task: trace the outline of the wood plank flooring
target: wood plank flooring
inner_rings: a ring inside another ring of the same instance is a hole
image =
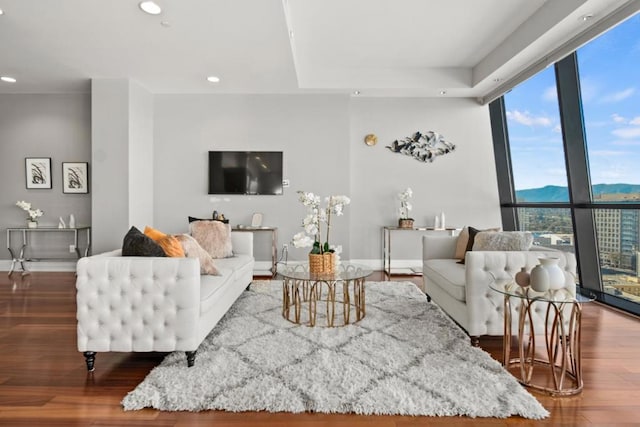
[[[575,397],[555,398],[533,393],[551,413],[551,417],[541,422],[514,417],[507,419],[474,419],[463,417],[421,417],[306,414],[234,413],[211,411],[198,413],[164,412],[149,409],[127,412],[122,410],[120,402],[165,356],[160,353],[98,353],[97,368],[93,374],[87,374],[83,357],[76,349],[75,276],[71,273],[33,273],[23,278],[17,273],[10,278],[0,271],[0,426],[155,426],[170,427],[215,425],[219,427],[232,426],[285,426],[315,427],[334,426],[364,427],[463,426],[606,426],[640,425],[640,321],[636,318],[610,309],[598,304],[585,304],[583,318],[583,358],[585,387],[583,393]],[[501,338],[483,338],[480,346],[498,360],[501,354]],[[377,272],[369,280],[383,280],[383,273]],[[409,279],[420,285],[421,278],[415,277]]]

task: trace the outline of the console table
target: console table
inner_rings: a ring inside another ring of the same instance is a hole
[[[454,235],[456,231],[461,229],[449,227],[445,228],[439,228],[423,226],[419,226],[411,228],[403,228],[396,226],[383,226],[383,269],[388,279],[392,275],[422,275],[422,267],[399,269],[392,269],[391,265],[392,257],[391,253],[392,247],[392,234],[395,232],[417,232],[434,231],[445,232],[451,235]]]
[[[263,226],[247,226],[239,225],[232,228],[233,231],[248,232],[271,232],[271,257],[272,265],[270,271],[272,276],[276,276],[277,254],[277,227]]]
[[[83,227],[67,228],[47,227],[29,228],[25,227],[7,228],[6,235],[7,248],[12,259],[12,263],[8,274],[11,275],[13,273],[16,263],[19,263],[24,275],[28,271],[23,263],[26,261],[57,260],[64,260],[67,258],[25,258],[25,251],[29,245],[29,235],[35,233],[72,233],[73,243],[75,249],[75,253],[78,259],[89,254],[91,243],[91,226],[81,226]],[[17,233],[21,235],[22,239],[22,244],[18,255],[15,254],[12,248],[12,235]],[[84,232],[86,236],[86,245],[82,254],[79,247],[79,233]]]

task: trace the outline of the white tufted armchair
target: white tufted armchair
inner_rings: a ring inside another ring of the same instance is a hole
[[[529,271],[538,263],[538,258],[551,252],[560,259],[559,266],[565,271],[565,287],[570,295],[575,296],[576,262],[574,254],[565,252],[534,248],[529,251],[470,251],[466,253],[465,264],[458,264],[454,257],[457,237],[424,235],[423,240],[423,281],[426,294],[468,333],[473,344],[477,346],[479,336],[486,335],[502,336],[504,332],[504,299],[503,295],[489,288],[494,279],[513,279],[523,266]],[[534,329],[544,331],[544,309],[535,309],[533,315]],[[513,330],[517,330],[519,304],[512,304]]]

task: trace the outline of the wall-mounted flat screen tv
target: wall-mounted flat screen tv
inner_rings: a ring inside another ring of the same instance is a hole
[[[283,195],[283,153],[272,151],[209,151],[209,187],[208,194],[231,194],[254,195]]]

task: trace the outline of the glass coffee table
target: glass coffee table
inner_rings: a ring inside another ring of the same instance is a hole
[[[519,286],[512,280],[496,280],[490,285],[491,289],[504,295],[503,365],[525,386],[556,396],[566,396],[581,393],[583,386],[581,356],[581,326],[582,304],[595,301],[595,294],[577,287],[575,296],[565,289],[537,292],[528,287],[524,288]],[[511,303],[512,299],[519,304],[518,328],[517,332],[518,348],[518,357],[511,358],[512,321]],[[536,331],[534,327],[533,316],[544,315],[545,323],[544,331]],[[536,353],[536,334],[544,336],[545,348],[540,352]],[[545,371],[536,373],[536,366]]]
[[[371,269],[361,265],[349,263],[341,263],[337,268],[335,273],[310,273],[307,263],[281,267],[277,273],[283,277],[283,301],[282,314],[284,318],[294,323],[310,326],[325,325],[329,327],[342,326],[357,322],[364,318],[366,314],[365,287],[365,279],[372,273]]]

